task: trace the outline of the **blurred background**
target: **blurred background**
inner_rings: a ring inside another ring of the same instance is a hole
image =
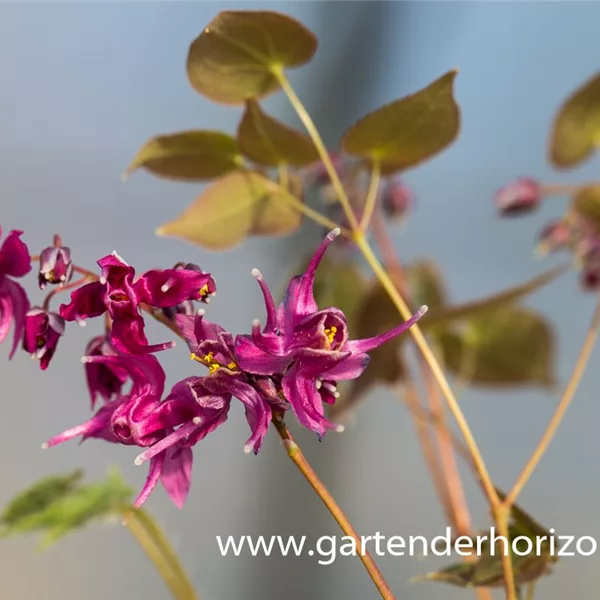
[[[347,125],[377,106],[423,87],[454,66],[460,69],[455,91],[463,113],[462,135],[448,151],[405,175],[418,198],[418,209],[407,226],[393,232],[402,259],[428,255],[439,261],[455,302],[481,296],[528,279],[549,266],[533,258],[534,236],[543,222],[562,211],[561,199],[548,200],[540,215],[511,222],[497,219],[491,200],[495,189],[519,175],[530,174],[549,184],[597,179],[597,160],[572,173],[555,174],[546,163],[546,145],[552,116],[563,99],[600,67],[600,4],[589,3],[273,2],[1,3],[0,8],[0,221],[4,229],[24,229],[31,252],[38,252],[58,231],[83,266],[115,249],[140,271],[181,261],[197,262],[217,276],[219,291],[209,315],[234,331],[245,331],[264,308],[250,269],[256,266],[277,286],[319,236],[311,226],[284,240],[253,239],[232,252],[212,254],[174,240],[155,238],[153,229],[180,212],[199,192],[198,185],[170,183],[139,173],[123,184],[119,178],[140,145],[152,135],[191,128],[219,128],[233,133],[241,111],[208,102],[190,89],[184,69],[189,44],[221,9],[266,8],[296,16],[319,36],[320,48],[312,64],[290,76],[329,144],[334,146]],[[253,534],[338,535],[337,526],[286,457],[273,433],[257,458],[242,453],[247,425],[238,406],[229,422],[196,448],[192,491],[185,510],[177,511],[160,488],[147,505],[166,527],[203,600],[376,598],[377,593],[357,558],[340,558],[330,566],[318,566],[316,558],[221,557],[214,536]],[[435,536],[446,528],[407,411],[384,389],[363,403],[343,435],[329,434],[320,445],[314,436],[298,432],[306,454],[358,529],[363,534]],[[8,365],[6,344],[0,351],[0,475],[0,504],[41,476],[84,466],[90,479],[102,476],[108,465],[118,464],[137,490],[146,473],[132,464],[136,451],[92,441],[79,447],[75,442],[42,453],[41,441],[89,417],[89,401],[79,357],[102,323],[91,322],[87,328],[71,327],[50,369],[44,374],[22,352]],[[165,588],[125,529],[95,526],[69,537],[47,552],[36,552],[36,539],[11,539],[0,543],[0,597],[7,600],[126,598],[130,600],[161,600],[168,597]],[[597,352],[566,420],[519,502],[542,523],[562,533],[600,538],[597,422],[599,418]],[[558,399],[546,392],[490,393],[470,390],[460,398],[498,486],[509,488],[538,440]],[[563,383],[569,375],[590,319],[593,299],[580,293],[572,273],[527,300],[554,322],[558,339],[557,372]],[[445,560],[384,557],[378,563],[398,597],[404,600],[467,598],[473,593],[435,584],[408,584],[409,577],[441,567]],[[537,597],[552,600],[595,597],[600,581],[599,555],[562,559],[553,576],[540,582]],[[160,357],[172,383],[190,374],[192,366],[182,346]],[[489,526],[481,495],[465,471],[466,488],[477,526]],[[295,116],[280,93],[265,103],[270,112],[295,124]],[[165,331],[151,325],[150,338],[163,341]]]

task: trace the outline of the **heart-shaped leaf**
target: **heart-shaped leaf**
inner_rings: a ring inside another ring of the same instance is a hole
[[[562,168],[573,167],[585,161],[593,152],[600,142],[600,73],[598,73],[579,88],[564,102],[555,118],[551,135],[549,154],[551,162],[557,167]]]
[[[249,98],[264,97],[280,87],[275,73],[283,68],[299,67],[309,61],[316,51],[317,41],[315,35],[297,21],[288,16],[279,13],[266,11],[225,11],[218,14],[190,46],[187,62],[187,72],[190,83],[195,90],[215,101],[230,104],[242,104]]]
[[[203,130],[193,130],[158,136],[151,139],[141,148],[126,171],[126,175],[131,173],[140,168],[144,168],[155,175],[169,179],[196,181],[204,180],[220,176],[238,168],[243,164],[235,139],[227,134],[217,131]]]
[[[311,139],[306,135],[271,117],[264,112],[255,100],[251,99],[246,102],[246,109],[238,128],[238,142],[243,152],[254,162],[266,166],[290,165],[296,167],[300,167],[313,163],[319,159],[318,153]]]
[[[257,172],[237,171],[228,174],[211,184],[180,216],[160,227],[156,233],[160,235],[179,238],[191,243],[213,250],[220,250],[230,248],[240,243],[249,235],[284,235],[294,232],[301,224],[302,216],[292,205],[300,201],[277,184]]]
[[[451,143],[458,134],[460,126],[460,113],[453,96],[453,84],[457,71],[450,71],[428,86],[416,93],[386,105],[362,118],[346,132],[342,140],[342,148],[350,154],[379,162],[383,173],[387,174],[414,166],[435,155]]]
[[[525,385],[539,386],[550,388],[555,385],[554,365],[555,353],[555,342],[552,328],[543,317],[528,309],[512,306],[470,320],[466,328],[460,332],[444,331],[440,332],[438,339],[443,352],[445,366],[458,377],[473,385],[493,387],[511,387]]]
[[[551,551],[551,533],[531,518],[523,509],[515,505],[511,508],[511,522],[509,526],[509,536],[514,574],[517,587],[530,583],[549,573],[551,564],[556,562],[557,558]],[[504,582],[504,572],[502,562],[503,542],[499,540],[499,546],[491,553],[490,531],[483,531],[472,537],[472,549],[479,554],[474,562],[454,564],[441,570],[417,577],[415,580],[435,581],[467,588],[476,587],[488,587],[493,588],[502,586]],[[467,543],[460,547],[466,553]],[[529,542],[524,538],[531,540],[531,552]],[[503,499],[503,494],[499,492]]]

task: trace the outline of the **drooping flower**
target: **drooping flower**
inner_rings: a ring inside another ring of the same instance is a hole
[[[183,504],[189,485],[192,460],[190,448],[169,443],[163,448],[156,449],[156,445],[170,436],[175,426],[181,425],[180,429],[191,426],[190,432],[202,426],[198,417],[202,412],[200,406],[196,407],[193,401],[182,407],[181,394],[177,396],[178,407],[168,398],[161,403],[165,380],[165,375],[157,359],[150,355],[134,356],[128,355],[114,356],[96,356],[84,357],[84,363],[105,363],[124,370],[132,381],[131,392],[104,404],[91,419],[48,440],[42,447],[48,448],[78,437],[83,441],[90,438],[102,439],[106,441],[145,448],[155,447],[146,482],[134,505],[139,506],[147,499],[157,482],[161,480],[172,499],[179,507]],[[182,425],[182,420],[189,416],[189,422]]]
[[[531,212],[539,207],[542,199],[541,187],[539,183],[533,179],[528,177],[521,177],[500,189],[494,196],[494,201],[501,215],[506,216],[516,216]]]
[[[42,290],[49,284],[58,284],[63,285],[69,282],[72,276],[73,268],[70,249],[67,247],[54,245],[46,248],[40,253],[38,279],[39,286]]]
[[[270,423],[272,413],[268,401],[268,391],[254,385],[254,381],[248,381],[247,375],[241,371],[237,364],[233,336],[220,326],[205,319],[203,311],[199,311],[195,316],[178,315],[176,320],[192,353],[192,358],[209,368],[209,375],[201,378],[203,387],[210,393],[220,396],[235,397],[244,405],[246,418],[252,432],[244,447],[246,452],[254,451],[255,455],[259,452]]]
[[[382,193],[381,200],[381,206],[386,217],[395,220],[400,220],[405,217],[407,213],[414,205],[414,196],[411,189],[401,180],[395,179],[389,182],[385,187]]]
[[[121,394],[122,389],[128,379],[127,371],[113,363],[107,363],[101,362],[89,361],[84,363],[85,374],[91,398],[91,406],[93,410],[96,403],[98,396],[102,397],[105,401],[109,401]],[[90,357],[99,356],[116,356],[117,354],[106,335],[101,335],[91,339],[86,348],[85,355]]]
[[[356,378],[363,372],[369,361],[368,352],[405,331],[424,315],[427,307],[422,308],[408,320],[390,331],[368,339],[350,340],[345,315],[335,307],[319,310],[314,297],[313,288],[316,270],[328,246],[339,233],[337,228],[328,234],[315,253],[305,273],[292,279],[289,284],[282,304],[276,309],[272,294],[259,271],[254,269],[253,274],[257,279],[264,296],[267,317],[265,327],[261,330],[259,320],[253,322],[251,335],[237,336],[235,344],[235,357],[240,369],[257,375],[268,376],[282,374],[281,387],[284,396],[290,403],[300,423],[322,436],[327,429],[338,428],[324,417],[323,402],[332,404],[337,396],[336,382]]]
[[[147,271],[134,280],[135,270],[114,253],[99,260],[98,263],[102,270],[100,280],[89,283],[75,290],[71,295],[71,302],[60,306],[60,315],[68,321],[81,321],[101,315],[107,311],[112,320],[110,336],[111,343],[118,352],[137,354],[154,352],[173,347],[173,342],[149,345],[144,330],[144,322],[139,310],[140,303],[159,308],[174,307],[188,300],[207,300],[214,292],[214,282],[210,274],[190,269],[171,269]]]
[[[12,279],[25,276],[31,269],[30,255],[26,245],[20,238],[23,232],[12,230],[5,239],[0,248],[0,343],[5,340],[9,333],[11,325],[14,322],[14,334],[13,343],[9,355],[9,359],[13,356],[22,338],[25,324],[25,316],[30,306],[26,293],[22,286]],[[3,232],[0,227],[0,237]]]
[[[60,338],[64,334],[65,323],[64,319],[55,313],[47,311],[39,307],[34,307],[26,314],[23,341],[23,348],[30,354],[32,358],[40,361],[40,369],[46,370],[54,354]]]

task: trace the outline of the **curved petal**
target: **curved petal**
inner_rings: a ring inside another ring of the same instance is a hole
[[[13,357],[17,349],[23,338],[26,314],[29,310],[30,304],[25,290],[17,283],[6,278],[0,286],[0,296],[8,299],[8,302],[4,301],[0,308],[4,311],[10,303],[10,308],[7,312],[8,316],[8,323],[3,313],[1,317],[0,330],[5,330],[6,327],[10,325],[10,320],[14,321],[14,332],[13,343],[9,355],[9,360]],[[5,335],[4,331],[0,331],[0,342]]]
[[[165,460],[165,453],[163,452],[155,457],[151,460],[147,478],[143,488],[139,495],[133,504],[133,508],[139,508],[147,500],[161,477]]]
[[[127,354],[138,355],[143,354],[147,354],[173,348],[175,342],[167,342],[153,345],[149,345],[144,330],[144,322],[142,317],[138,314],[126,315],[125,314],[114,319],[110,334],[110,339],[113,346],[117,351]]]
[[[369,355],[364,353],[355,353],[340,362],[335,366],[324,373],[322,378],[335,381],[350,380],[358,378],[363,372],[370,361]]]
[[[345,348],[354,352],[368,352],[374,349],[404,332],[421,319],[427,311],[427,306],[424,305],[408,320],[389,331],[373,337],[360,340],[355,340],[347,342]]]
[[[96,317],[101,315],[107,310],[104,302],[106,289],[104,285],[99,282],[91,282],[76,289],[70,294],[70,303],[61,305],[59,311],[60,316],[69,321],[80,321],[84,319]]]
[[[171,449],[167,451],[161,477],[161,481],[167,493],[177,508],[183,508],[191,486],[191,475],[193,463],[193,454],[191,448],[181,448],[176,450]]]
[[[19,238],[24,232],[13,229],[8,235],[0,248],[0,274],[9,275],[15,277],[22,277],[31,271],[31,257],[27,245]]]
[[[337,429],[336,425],[332,423],[324,417],[324,409],[321,397],[316,388],[316,380],[303,377],[299,374],[295,364],[283,378],[282,385],[283,391],[299,421],[302,425],[315,432],[322,439],[327,429]]]
[[[292,358],[287,356],[275,356],[264,351],[257,347],[251,338],[246,335],[240,335],[236,337],[235,346],[235,359],[240,368],[244,371],[260,375],[271,375],[283,372],[291,362]]]
[[[135,290],[139,301],[144,302],[152,306],[164,308],[175,306],[187,300],[192,299],[200,300],[214,290],[214,282],[210,274],[182,268],[178,269],[150,270],[141,275],[135,284]]]

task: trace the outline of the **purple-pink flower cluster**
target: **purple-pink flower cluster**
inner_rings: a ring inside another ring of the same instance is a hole
[[[369,362],[368,352],[405,331],[424,314],[426,307],[392,330],[370,339],[351,340],[344,314],[335,307],[318,309],[313,293],[314,275],[327,248],[340,231],[332,230],[318,248],[305,272],[290,281],[283,301],[278,307],[259,270],[252,270],[264,295],[266,315],[264,326],[254,320],[250,334],[236,336],[206,318],[204,309],[195,310],[194,302],[207,302],[215,293],[214,278],[195,265],[181,263],[170,269],[152,270],[139,274],[115,253],[99,259],[99,276],[72,265],[70,251],[59,244],[42,252],[38,277],[42,288],[49,284],[60,286],[48,295],[43,307],[30,308],[25,290],[14,280],[30,272],[32,259],[18,232],[11,232],[0,249],[0,340],[5,338],[12,321],[16,327],[11,357],[21,339],[24,347],[46,369],[68,322],[104,316],[105,332],[89,341],[83,362],[93,410],[102,401],[91,419],[48,440],[43,447],[50,447],[75,438],[95,438],[140,449],[135,464],[149,463],[148,478],[134,505],[140,507],[160,481],[177,507],[183,506],[190,488],[194,445],[226,421],[233,400],[242,403],[250,430],[244,449],[258,454],[272,418],[290,410],[301,423],[322,438],[328,429],[342,430],[325,417],[325,405],[336,402],[338,382],[359,377]],[[160,318],[185,339],[192,359],[207,369],[204,373],[185,378],[165,393],[165,373],[155,353],[172,347],[174,342],[150,344],[145,333],[144,313]],[[61,305],[57,314],[48,310],[49,299],[61,289],[73,289],[69,302]],[[73,271],[84,274],[80,280],[70,282]]]
[[[543,226],[538,235],[536,249],[538,254],[544,255],[561,251],[571,252],[575,266],[579,272],[580,284],[583,289],[592,291],[600,289],[600,234],[597,224],[578,211],[574,204],[564,217],[552,221]],[[497,191],[493,199],[500,214],[506,217],[519,216],[533,212],[540,207],[547,189],[531,177],[520,177]]]

